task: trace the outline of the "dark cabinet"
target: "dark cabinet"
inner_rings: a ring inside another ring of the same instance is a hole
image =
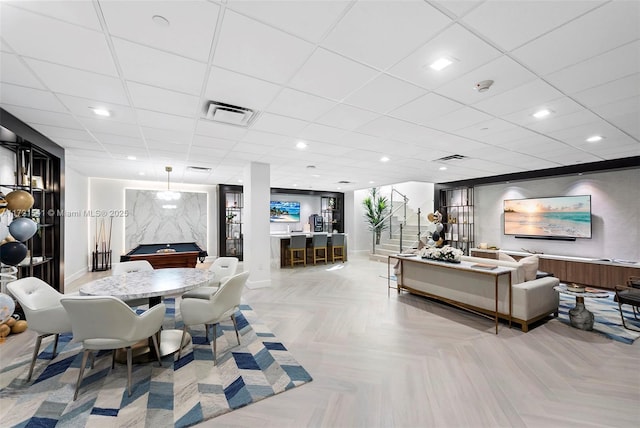
[[[443,217],[442,221],[444,228],[444,243],[462,250],[464,254],[469,255],[470,249],[474,247],[474,190],[471,186],[461,188],[451,188],[440,190],[440,205],[439,210]]]
[[[219,256],[227,256],[236,257],[242,261],[243,259],[243,190],[242,186],[220,185],[218,189],[219,195]]]
[[[324,231],[331,233],[334,231],[343,232],[343,226],[342,222],[343,212],[342,210],[343,198],[334,196],[323,196],[321,199],[321,214],[323,218],[324,227]]]

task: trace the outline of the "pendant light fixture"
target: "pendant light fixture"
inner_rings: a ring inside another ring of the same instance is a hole
[[[161,191],[157,192],[157,198],[161,200],[168,201],[172,201],[180,199],[181,195],[179,192],[175,192],[170,190],[170,174],[172,171],[172,167],[166,165],[165,170],[167,173],[167,191]]]

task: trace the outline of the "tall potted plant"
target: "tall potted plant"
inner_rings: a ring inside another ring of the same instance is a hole
[[[380,245],[380,239],[382,231],[388,227],[383,220],[385,219],[388,209],[388,201],[387,197],[381,195],[378,188],[371,188],[370,191],[369,196],[363,199],[363,206],[365,210],[365,219],[369,226],[369,230],[375,232],[375,239],[376,245]]]

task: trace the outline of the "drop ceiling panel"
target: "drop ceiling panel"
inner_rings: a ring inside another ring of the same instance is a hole
[[[4,52],[0,53],[0,74],[2,77],[2,82],[28,87],[40,89],[45,89],[45,88],[31,71],[21,60],[18,56]]]
[[[103,33],[76,26],[7,5],[3,5],[0,19],[2,24],[2,36],[5,42],[9,44],[14,51],[20,55],[44,60],[71,67],[108,75],[118,75],[110,51]],[[37,32],[46,33],[46,43],[40,38],[31,36]],[[90,55],[78,55],[77,52],[90,52]]]
[[[117,135],[134,138],[140,138],[140,132],[139,127],[135,124],[111,121],[106,118],[96,116],[94,117],[82,117],[78,119],[84,127],[91,132],[95,132],[109,134]]]
[[[394,64],[436,34],[450,23],[450,19],[424,1],[385,2],[376,1],[356,2],[324,41],[323,46],[364,63],[380,69],[385,69]],[[384,21],[384,25],[379,24]]]
[[[119,104],[129,104],[121,81],[117,78],[75,69],[32,59],[26,59],[27,64],[37,75],[52,92],[87,98]]]
[[[110,132],[109,133],[95,132],[93,134],[103,146],[107,147],[111,145],[115,145],[128,146],[134,148],[146,149],[146,144],[140,135],[136,136],[125,136]]]
[[[72,128],[81,129],[82,127],[72,115],[65,113],[53,112],[11,105],[3,105],[3,107],[10,113],[28,123],[33,124],[55,126],[59,126],[67,128]]]
[[[171,130],[159,128],[147,127],[141,127],[142,133],[145,139],[160,141],[171,142],[175,142],[181,144],[192,140],[192,133],[187,131]]]
[[[412,100],[425,94],[425,90],[412,84],[395,78],[385,74],[381,74],[345,99],[345,103],[380,113],[385,113],[394,109]]]
[[[89,28],[93,30],[102,31],[101,25],[98,19],[93,2],[76,1],[67,3],[62,8],[59,2],[45,1],[6,1],[3,3],[13,5],[17,7],[64,21],[70,23]]]
[[[353,130],[366,123],[380,116],[379,114],[344,104],[337,104],[334,108],[317,119],[316,122],[326,125],[347,130]]]
[[[267,2],[261,1],[229,0],[227,4],[229,8],[290,33],[312,42],[317,42],[334,24],[344,12],[350,2],[346,1],[315,1],[295,2],[287,0],[281,1],[271,1]]]
[[[465,29],[461,26],[456,24],[448,28],[432,40],[422,46],[390,69],[389,73],[429,89],[433,89],[441,86],[500,56],[500,52]],[[429,67],[432,63],[443,56],[454,59],[453,63],[441,71],[434,70]]]
[[[455,131],[456,135],[467,138],[484,142],[489,142],[495,134],[517,128],[518,126],[501,119],[493,118],[486,121],[480,122],[465,128],[459,129]]]
[[[391,112],[390,115],[401,119],[420,124],[426,124],[435,118],[442,116],[460,109],[465,106],[458,102],[434,93],[429,93],[408,103]]]
[[[499,2],[491,1],[484,3],[466,15],[461,21],[483,34],[503,49],[509,51],[564,24],[576,16],[584,13],[605,2],[589,1],[552,2],[548,1],[507,1]]]
[[[568,97],[562,97],[549,102],[545,102],[543,106],[553,112],[549,116],[542,118],[537,118],[532,115],[532,110],[528,109],[508,115],[504,116],[504,120],[541,132],[545,132],[566,126],[566,116],[572,114],[584,111],[583,107]],[[596,120],[597,118],[591,116],[591,120]]]
[[[454,15],[460,17],[470,12],[473,8],[478,6],[484,0],[458,0],[454,1],[448,0],[434,0],[430,2],[449,13]]]
[[[35,125],[32,127],[55,142],[59,138],[64,138],[84,141],[85,140],[90,141],[94,141],[90,134],[84,129],[66,128],[58,126],[40,125]]]
[[[206,88],[205,96],[207,100],[217,101],[254,110],[263,110],[269,105],[276,95],[281,89],[281,87],[270,82],[239,74],[216,67],[212,67]]]
[[[321,115],[331,109],[336,103],[327,99],[288,88],[284,88],[268,106],[267,111],[277,114],[291,117],[308,121],[313,121]]]
[[[293,150],[298,139],[293,137],[271,133],[252,130],[249,130],[241,141],[283,148],[285,150]]]
[[[571,95],[573,98],[589,107],[593,108],[627,98],[633,98],[640,101],[640,71],[631,75],[614,81],[608,82]]]
[[[104,1],[99,3],[110,32],[115,36],[158,49],[178,54],[182,56],[200,61],[207,62],[212,43],[219,11],[219,5],[207,1],[200,0],[196,1],[163,1],[159,2],[143,1],[128,2],[120,1]],[[157,25],[152,18],[155,14],[166,18],[169,22],[168,26]]]
[[[304,62],[310,55],[314,47],[309,43],[268,26],[233,12],[227,10],[214,57],[214,65],[223,65],[228,69],[276,83],[285,83]]]
[[[571,94],[588,89],[600,84],[626,77],[640,72],[640,41],[636,41],[612,50],[554,73],[547,76],[548,81],[566,93]]]
[[[640,29],[638,25],[638,16],[640,16],[640,3],[633,1],[615,1],[606,4],[529,43],[513,52],[514,56],[530,67],[533,71],[542,75],[546,75],[598,55],[622,45],[638,39],[640,35]],[[614,29],[602,23],[616,23]]]
[[[264,113],[256,120],[252,126],[253,130],[269,132],[284,135],[295,135],[302,131],[303,128],[307,126],[308,122],[300,120],[272,114],[268,113]]]
[[[335,100],[341,100],[351,93],[363,86],[377,74],[376,70],[323,49],[317,49],[290,82],[289,86],[293,88]]]
[[[546,102],[561,98],[563,94],[551,86],[540,79],[533,81],[501,94],[492,97],[486,100],[473,104],[476,108],[499,117],[529,109],[532,114],[544,107]]]
[[[64,105],[71,113],[77,117],[86,117],[95,118],[96,116],[92,109],[97,108],[102,108],[108,110],[110,113],[110,120],[118,122],[131,123],[136,123],[135,111],[131,107],[123,105],[95,101],[90,99],[76,97],[62,94],[58,94],[57,96]]]
[[[247,133],[247,129],[245,128],[216,123],[205,119],[199,119],[196,126],[196,134],[203,136],[213,137],[231,140],[239,140]]]
[[[425,125],[442,131],[449,132],[468,127],[478,123],[490,120],[492,116],[470,107],[465,107],[426,122]]]
[[[32,88],[25,88],[10,84],[2,83],[0,86],[0,102],[4,105],[10,105],[51,111],[61,113],[67,113],[66,108],[51,92]]]
[[[177,92],[146,85],[139,84],[134,82],[127,82],[127,86],[134,106],[138,108],[176,115],[192,117],[199,112],[199,97],[184,94]]]
[[[124,78],[128,80],[199,96],[202,88],[202,84],[206,71],[206,64],[183,57],[114,37],[113,43]]]
[[[145,127],[156,128],[188,133],[194,131],[196,119],[155,112],[139,109],[138,112],[138,121],[140,125]]]

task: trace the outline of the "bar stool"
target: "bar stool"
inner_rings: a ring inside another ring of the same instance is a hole
[[[292,269],[295,263],[303,263],[306,268],[306,255],[307,257],[306,248],[306,235],[291,235],[290,243],[287,249],[289,253],[289,256]],[[299,253],[303,254],[301,258],[299,258]]]
[[[314,234],[312,239],[312,243],[311,248],[313,256],[313,264],[316,265],[317,261],[323,261],[327,264],[327,258],[328,254],[327,247],[328,234]],[[320,251],[321,255],[318,254]]]
[[[331,237],[331,252],[332,264],[337,259],[344,261],[344,239],[345,235],[341,233],[334,233]]]

